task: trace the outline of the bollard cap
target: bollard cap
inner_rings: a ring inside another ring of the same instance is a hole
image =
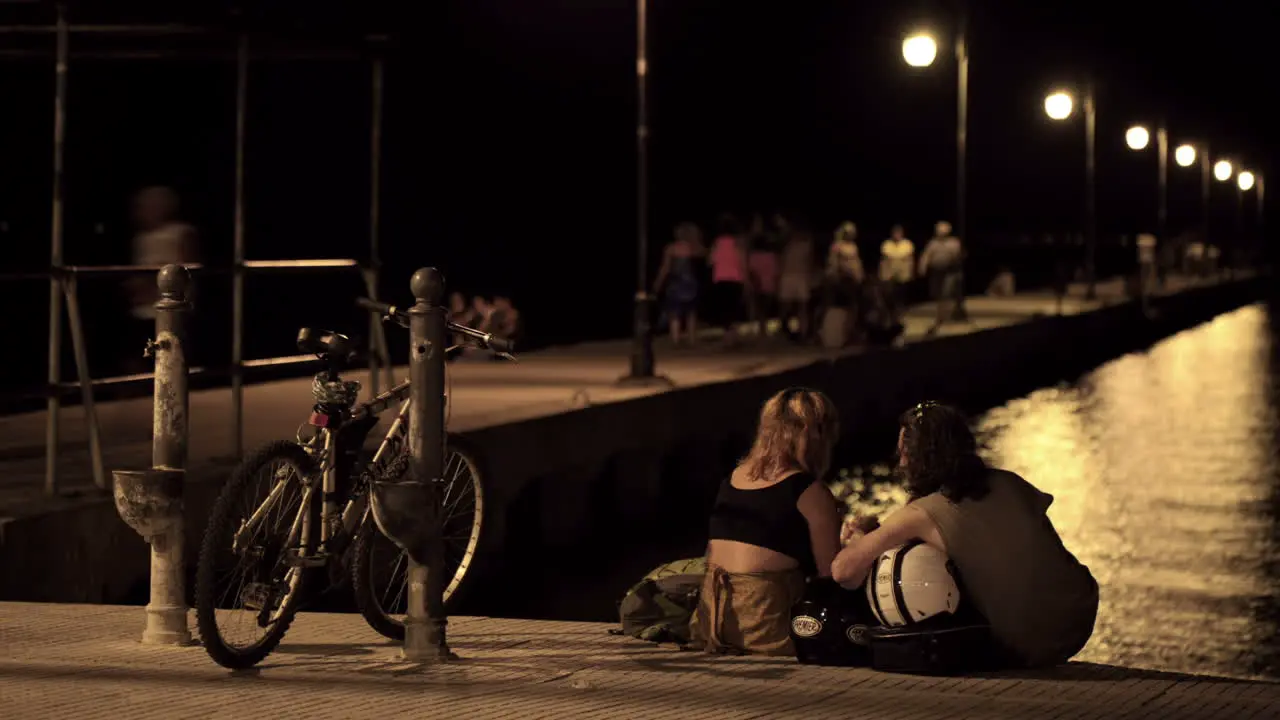
[[[157,274],[157,286],[162,296],[171,297],[181,300],[185,295],[190,284],[190,275],[185,267],[175,264],[167,264]]]
[[[445,279],[442,273],[435,268],[428,267],[417,270],[413,275],[410,281],[410,288],[415,300],[433,305],[439,305],[443,301],[445,290]]]

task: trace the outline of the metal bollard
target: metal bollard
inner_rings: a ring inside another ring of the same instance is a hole
[[[161,298],[155,303],[156,315],[156,339],[148,343],[147,354],[155,358],[155,376],[153,410],[153,466],[165,468],[185,468],[188,449],[188,370],[185,352],[185,315],[192,308],[186,297],[190,281],[189,273],[182,266],[170,264],[161,269],[156,278]]]
[[[448,339],[446,310],[441,304],[445,291],[445,278],[435,268],[422,268],[411,277],[410,287],[416,302],[410,310],[410,357],[411,409],[409,423],[410,468],[413,478],[428,485],[424,534],[425,546],[417,558],[412,558],[408,572],[408,604],[404,656],[412,660],[446,660],[454,657],[448,648],[443,593],[445,585],[441,482],[445,447],[445,351]]]
[[[151,548],[150,597],[146,610],[146,623],[141,643],[157,645],[188,645],[192,639],[188,629],[183,559],[184,543],[183,500],[184,470],[156,467],[150,470],[113,472],[113,492],[117,512],[123,520],[149,543]]]

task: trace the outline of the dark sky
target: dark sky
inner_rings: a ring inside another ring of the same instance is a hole
[[[634,274],[634,4],[628,0],[435,0],[429,3],[261,3],[254,22],[332,50],[363,29],[387,29],[394,39],[387,81],[384,193],[385,290],[399,294],[413,266],[436,263],[462,291],[513,293],[544,339],[625,332]],[[872,246],[897,221],[917,238],[952,211],[955,89],[949,45],[934,68],[913,71],[901,61],[900,44],[905,30],[926,23],[949,37],[960,4],[837,0],[651,0],[652,206],[654,256],[680,218],[709,224],[719,211],[786,210],[827,231],[840,219],[855,219]],[[1277,117],[1267,83],[1276,67],[1266,4],[1000,2],[971,3],[970,243],[981,250],[1016,234],[1079,230],[1083,187],[1083,130],[1080,121],[1054,125],[1041,112],[1045,90],[1093,77],[1098,85],[1099,226],[1102,237],[1148,229],[1154,223],[1156,159],[1125,150],[1122,133],[1131,122],[1167,117],[1173,140],[1201,137],[1266,174]],[[72,61],[68,124],[68,254],[77,263],[127,259],[127,197],[144,183],[177,185],[213,264],[230,261],[233,68],[226,62],[173,58],[156,62]],[[250,258],[367,256],[369,69],[353,60],[303,63],[256,62],[252,70],[247,205]],[[0,59],[6,114],[0,129],[0,218],[9,228],[0,235],[12,264],[39,265],[47,259],[51,71],[47,61]],[[1197,219],[1197,178],[1171,169],[1171,227],[1179,230]],[[172,10],[120,3],[112,10],[134,21],[182,20]],[[47,3],[0,4],[0,19],[49,17]],[[1219,185],[1217,222],[1231,223],[1235,199]],[[117,20],[84,3],[72,7],[81,20]],[[229,38],[178,42],[179,47],[229,47]],[[194,12],[223,23],[226,14],[211,2]],[[136,45],[79,38],[77,48]]]

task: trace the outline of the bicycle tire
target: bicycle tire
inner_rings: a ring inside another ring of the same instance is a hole
[[[304,570],[299,573],[297,584],[280,604],[280,616],[259,641],[243,648],[233,647],[225,642],[219,630],[216,617],[217,603],[216,592],[217,560],[222,549],[219,544],[226,531],[234,529],[229,524],[241,521],[235,516],[234,503],[260,471],[279,460],[291,462],[307,477],[317,477],[319,469],[313,458],[294,441],[275,441],[259,448],[238,465],[216,500],[203,536],[197,567],[196,594],[197,626],[206,652],[219,665],[232,669],[250,668],[262,661],[277,647],[291,625],[306,587],[309,573]],[[319,528],[319,501],[313,496],[307,509],[312,515],[313,528]],[[314,538],[303,551],[314,551],[316,543]]]
[[[403,641],[405,634],[403,622],[388,613],[379,598],[374,575],[381,567],[374,561],[374,554],[380,545],[395,547],[381,533],[372,518],[368,516],[359,529],[353,548],[352,573],[352,589],[357,608],[370,627],[386,638],[397,641]],[[446,446],[446,469],[454,455],[469,466],[472,477],[471,483],[477,499],[473,520],[473,529],[459,566],[462,570],[460,577],[456,569],[446,588],[444,600],[446,611],[456,607],[476,576],[476,558],[486,531],[488,516],[484,487],[485,475],[476,453],[461,439],[451,435]]]

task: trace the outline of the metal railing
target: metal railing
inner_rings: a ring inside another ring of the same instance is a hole
[[[65,171],[67,78],[72,51],[71,34],[152,36],[189,35],[211,31],[207,28],[179,25],[69,25],[64,5],[59,5],[53,26],[0,26],[0,35],[53,34],[55,75],[53,126],[53,174],[49,269],[43,272],[0,275],[0,281],[49,280],[48,363],[46,383],[45,494],[57,495],[62,394],[77,385],[84,410],[94,485],[103,490],[110,490],[104,467],[100,428],[95,403],[95,388],[154,380],[153,372],[93,379],[90,371],[77,282],[84,275],[126,275],[160,271],[160,266],[72,266],[64,264]],[[236,63],[232,291],[231,384],[233,436],[232,454],[237,458],[243,454],[243,387],[245,370],[311,361],[311,355],[249,359],[244,358],[244,281],[251,272],[307,271],[353,269],[360,270],[368,297],[378,298],[381,154],[384,86],[384,59],[376,52],[371,59],[370,210],[369,221],[370,256],[367,265],[350,258],[298,260],[247,260],[246,253],[244,193],[247,90],[251,55],[248,33],[241,29],[234,53],[213,53],[217,58],[232,54]],[[379,392],[379,369],[383,371],[388,387],[393,383],[384,329],[371,317],[369,338],[370,392]],[[64,304],[78,382],[63,382],[61,371]],[[137,59],[173,56],[175,52],[93,52],[82,57]],[[342,56],[334,53],[271,53],[269,57],[301,60]],[[49,51],[9,50],[0,56],[48,56]],[[212,271],[202,264],[189,264],[185,267],[206,276]],[[365,41],[381,42],[381,36],[368,36]],[[192,368],[193,373],[207,372],[207,368]]]

